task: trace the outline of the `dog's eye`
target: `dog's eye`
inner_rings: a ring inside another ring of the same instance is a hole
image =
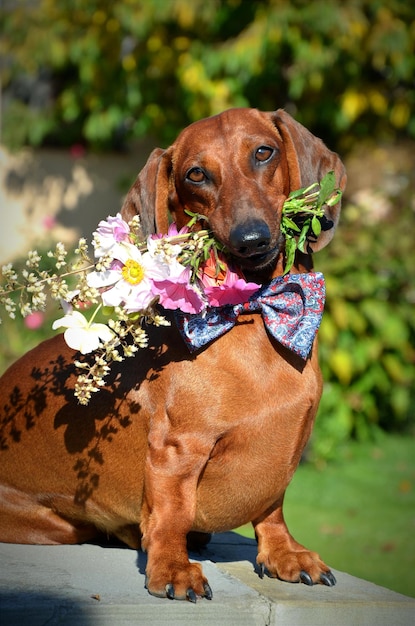
[[[194,183],[200,183],[204,182],[207,178],[206,174],[205,173],[202,168],[197,167],[193,167],[188,171],[186,175],[186,179],[189,180]]]
[[[264,163],[270,160],[270,159],[274,153],[274,149],[270,147],[266,146],[261,146],[256,149],[255,154],[255,160],[260,163]]]

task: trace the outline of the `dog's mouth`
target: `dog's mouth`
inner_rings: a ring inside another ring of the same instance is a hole
[[[243,256],[232,254],[233,261],[243,270],[251,272],[260,272],[268,269],[272,270],[277,259],[280,249],[278,245],[262,253],[258,253],[247,256]]]

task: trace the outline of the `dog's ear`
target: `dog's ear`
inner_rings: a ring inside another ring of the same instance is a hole
[[[171,158],[168,150],[156,148],[151,153],[144,167],[138,175],[134,183],[127,194],[121,209],[121,214],[124,220],[128,222],[137,214],[140,216],[141,228],[144,237],[156,232],[167,233],[169,223],[168,214],[168,197],[169,179],[171,168]]]
[[[282,138],[285,147],[290,179],[290,190],[293,191],[297,189],[307,187],[316,182],[320,182],[328,172],[333,171],[335,175],[336,187],[343,191],[346,185],[347,178],[345,168],[338,155],[327,148],[324,143],[282,109],[279,109],[270,115]],[[340,216],[341,200],[332,207],[325,205],[325,217],[322,221],[322,231],[317,240],[309,241],[310,252],[316,252],[329,243],[333,236]]]

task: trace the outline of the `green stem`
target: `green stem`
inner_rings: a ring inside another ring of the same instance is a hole
[[[103,305],[101,302],[96,308],[89,321],[88,324],[89,328],[91,326],[99,311],[102,307]]]

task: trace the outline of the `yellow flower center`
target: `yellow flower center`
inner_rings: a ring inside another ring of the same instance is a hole
[[[128,259],[125,264],[121,271],[123,279],[127,282],[133,285],[139,284],[143,279],[145,274],[144,269],[136,260]]]

